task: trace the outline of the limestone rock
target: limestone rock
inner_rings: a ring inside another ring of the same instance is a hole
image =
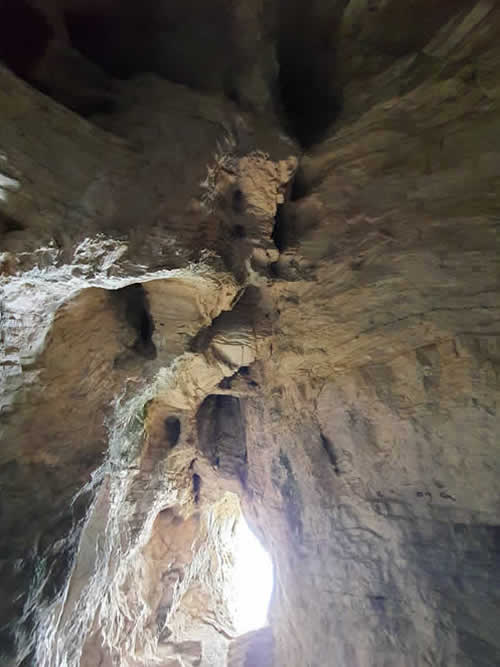
[[[496,667],[500,662],[500,489],[498,225],[500,214],[500,9],[490,0],[309,2],[117,2],[113,0],[8,0],[0,8],[0,312],[0,487],[0,662],[10,667],[139,667],[156,664],[166,667],[421,667]],[[236,529],[242,513],[274,561],[275,581],[268,626],[238,637],[234,569]],[[25,51],[12,36],[16,30],[32,40]]]

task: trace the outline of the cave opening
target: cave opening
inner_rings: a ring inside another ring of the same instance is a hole
[[[279,69],[277,88],[278,106],[286,129],[304,149],[310,148],[324,137],[328,129],[335,120],[341,108],[341,96],[336,81],[336,53],[335,42],[338,25],[338,16],[333,14],[296,2],[284,5],[282,14],[285,18],[280,27],[277,43],[277,58]]]
[[[147,293],[144,287],[140,283],[135,283],[127,286],[116,291],[116,295],[122,302],[124,306],[124,312],[125,318],[129,325],[135,330],[137,337],[133,345],[133,349],[136,354],[147,359],[154,359],[157,353],[155,345],[153,341],[153,334],[155,327],[153,319],[151,315]]]
[[[268,625],[268,614],[274,586],[274,571],[272,559],[258,538],[251,529],[246,520],[244,514],[240,511],[234,526],[232,547],[233,561],[233,567],[231,575],[232,584],[233,612],[233,623],[238,636],[260,629]]]

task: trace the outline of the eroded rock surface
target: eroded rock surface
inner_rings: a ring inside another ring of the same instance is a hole
[[[7,666],[285,667],[496,667],[500,662],[500,491],[498,223],[500,216],[500,9],[490,0],[431,3],[361,0],[346,2],[116,2],[112,0],[26,0],[0,5],[0,222],[1,350],[0,661]],[[242,512],[274,560],[275,586],[267,627],[238,637],[233,569],[235,531]],[[31,40],[28,50],[11,37],[16,30]]]

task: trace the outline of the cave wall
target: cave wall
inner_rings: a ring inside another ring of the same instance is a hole
[[[499,655],[496,631],[498,606],[498,497],[495,495],[498,454],[495,434],[498,428],[496,413],[481,399],[497,391],[486,368],[490,361],[450,342],[438,349],[422,348],[390,363],[343,376],[305,393],[277,389],[268,409],[259,406],[253,419],[255,447],[274,451],[269,479],[256,522],[265,522],[264,535],[272,534],[279,520],[266,509],[278,502],[286,518],[284,534],[274,534],[268,541],[279,562],[279,602],[273,608],[273,622],[279,627],[276,664],[292,663],[298,653],[314,664],[405,665],[433,664],[495,664]],[[472,480],[482,479],[481,489],[474,489]],[[422,358],[425,359],[427,375],[422,374]],[[435,365],[427,365],[433,351]],[[437,383],[437,363],[441,373]]]
[[[498,383],[499,362],[498,235],[500,179],[500,9],[489,0],[433,3],[362,0],[321,3],[131,3],[41,0],[1,5],[0,83],[1,393],[1,660],[7,665],[143,665],[158,660],[166,667],[240,665],[382,667],[422,666],[493,667],[499,664],[500,538]],[[268,629],[237,638],[231,619],[230,545],[238,497],[248,522],[274,558],[276,581]],[[7,37],[25,28],[32,50]]]

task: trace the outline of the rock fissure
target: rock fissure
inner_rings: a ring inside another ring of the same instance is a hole
[[[498,221],[500,172],[500,9],[482,0],[349,1],[271,2],[176,0],[6,0],[0,4],[0,439],[0,663],[8,667],[284,667],[416,667],[497,667],[500,661],[499,473]],[[240,577],[241,527],[244,519],[273,560],[275,587],[264,626],[246,633],[240,621],[263,579],[255,556]]]

